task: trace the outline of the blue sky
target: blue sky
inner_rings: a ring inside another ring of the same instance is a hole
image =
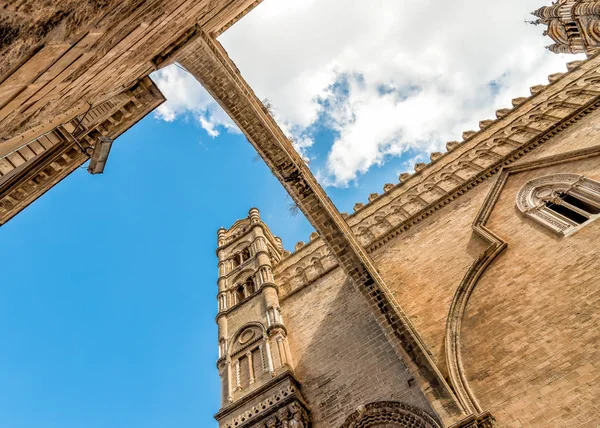
[[[291,216],[288,209],[291,201],[243,135],[226,133],[212,139],[196,121],[184,116],[170,123],[148,116],[115,142],[104,175],[91,176],[81,167],[0,229],[0,257],[5,266],[0,294],[0,336],[3,348],[0,358],[0,426],[14,428],[158,428],[216,426],[211,417],[219,408],[219,381],[215,367],[217,352],[215,327],[217,263],[215,254],[217,229],[246,216],[250,207],[258,206],[265,221],[291,251],[298,240],[307,241],[312,229],[302,215]],[[361,184],[349,189],[330,188],[332,198],[344,209],[349,211],[357,199],[366,200],[367,192],[395,179],[396,161],[373,171]],[[319,142],[334,138],[327,132],[321,133]],[[326,154],[327,142],[314,146]]]
[[[0,229],[0,258],[4,266],[0,291],[0,428],[157,428],[217,426],[211,417],[219,408],[219,383],[216,368],[216,230],[221,226],[228,227],[255,205],[273,231],[290,251],[298,240],[306,241],[313,229],[302,216],[289,215],[290,199],[250,146],[196,82],[175,66],[153,76],[170,101],[127,132],[115,142],[104,176],[91,176],[81,168]],[[366,7],[363,1],[338,0],[266,1],[220,38],[261,99],[270,99],[280,124],[295,140],[340,211],[351,212],[356,201],[366,202],[370,192],[382,192],[384,183],[397,183],[399,173],[412,170],[412,166],[482,120],[493,116],[494,109],[509,106],[511,98],[528,94],[528,87],[545,81],[547,75],[564,69],[565,58],[546,53],[540,28],[525,27],[522,22],[529,11],[542,5],[539,0],[508,0],[500,4],[471,0],[450,4],[433,1],[376,0],[378,7]]]
[[[239,135],[227,135],[213,140],[197,125],[183,120],[168,124],[149,116],[116,141],[104,175],[91,177],[84,169],[79,169],[2,228],[0,254],[5,268],[0,289],[0,334],[3,350],[0,354],[0,426],[14,428],[142,427],[146,428],[210,426],[219,404],[219,387],[215,364],[217,356],[215,318],[216,312],[216,229],[246,215],[249,207],[258,206],[274,232],[283,237],[288,247],[300,236],[309,236],[311,228],[301,216],[289,217],[285,192],[263,164],[254,160],[254,149]]]

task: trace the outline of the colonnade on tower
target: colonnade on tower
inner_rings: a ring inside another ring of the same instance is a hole
[[[262,222],[258,209],[252,207],[247,218],[238,221],[229,229],[222,228],[218,230],[218,245],[217,254],[219,262],[218,295],[218,313],[217,317],[219,345],[219,358],[217,363],[222,385],[222,409],[235,408],[238,403],[246,403],[254,393],[282,382],[288,376],[293,376],[294,363],[288,340],[288,333],[279,302],[278,286],[273,275],[273,266],[285,255],[281,239],[273,235],[267,226]],[[221,426],[230,426],[224,421]],[[288,412],[291,419],[293,414]]]

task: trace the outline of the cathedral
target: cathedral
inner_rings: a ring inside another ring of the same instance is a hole
[[[307,242],[298,242],[291,254],[253,207],[247,217],[217,231],[218,280],[216,294],[219,357],[215,364],[221,379],[221,407],[215,416],[220,428],[363,428],[600,427],[600,220],[600,61],[600,0],[560,0],[533,13],[555,43],[548,48],[555,53],[585,53],[588,59],[569,63],[567,72],[550,75],[546,85],[533,86],[529,96],[513,99],[511,107],[496,111],[496,118],[481,120],[479,129],[463,132],[462,141],[447,142],[445,153],[431,153],[429,163],[416,163],[413,173],[405,173],[347,213],[339,212],[266,108],[256,96],[216,38],[255,7],[261,0],[105,1],[92,4],[69,2],[73,12],[56,16],[56,5],[51,1],[25,19],[18,8],[35,0],[10,3],[3,13],[0,76],[0,224],[4,224],[75,169],[90,160],[89,173],[101,173],[113,140],[165,100],[148,74],[176,61],[201,83],[239,127],[315,229]]]

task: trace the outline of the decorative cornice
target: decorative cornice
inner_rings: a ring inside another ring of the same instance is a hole
[[[440,424],[430,415],[426,412],[420,409],[402,402],[390,401],[370,403],[359,407],[354,413],[347,418],[340,428],[364,428],[381,425],[390,426],[408,426],[416,428],[440,428]]]
[[[457,187],[445,197],[426,207],[390,231],[384,236],[378,239],[368,247],[368,252],[373,252],[392,239],[429,216],[433,213],[483,182],[488,178],[497,173],[500,169],[513,163],[532,150],[575,123],[588,114],[600,107],[600,97],[587,104],[582,111],[575,113],[554,126],[537,138],[533,140],[528,144],[504,157],[495,164],[485,169],[468,181]]]
[[[283,408],[294,403],[308,416],[308,408],[300,392],[300,384],[290,371],[286,371],[271,380],[266,384],[258,388],[239,400],[223,408],[214,416],[219,421],[219,425],[224,428],[245,428],[251,426],[270,417]]]
[[[541,90],[539,86],[532,90],[533,95],[529,101],[534,105],[522,114],[518,109],[497,111],[499,119],[493,125],[487,123],[484,129],[458,145],[448,143],[452,151],[430,163],[426,168],[408,177],[403,177],[403,181],[347,219],[355,232],[360,228],[375,227],[375,217],[384,216],[390,224],[397,223],[365,243],[368,253],[376,251],[396,237],[495,174],[503,167],[511,164],[530,151],[600,107],[600,75],[595,64],[600,63],[600,59],[597,55],[586,61],[577,61],[568,66],[569,71],[560,77],[553,77],[553,83]],[[277,266],[276,274],[282,278],[288,279],[294,276],[294,269],[307,267],[306,259],[317,253],[326,258],[329,252],[321,238],[312,240],[298,251],[284,258]],[[479,158],[486,167],[465,174],[459,167],[472,161]],[[431,202],[411,213],[403,206],[416,204],[407,200],[412,197]],[[391,209],[399,205],[403,218],[398,222]],[[524,117],[534,121],[536,128],[532,125],[522,126]],[[543,94],[553,89],[554,94],[543,99]],[[524,101],[515,103],[525,110]],[[446,159],[451,153],[452,159],[444,163],[441,159]],[[555,85],[567,81],[559,88]],[[447,194],[440,196],[440,189]],[[540,130],[538,124],[546,124]]]

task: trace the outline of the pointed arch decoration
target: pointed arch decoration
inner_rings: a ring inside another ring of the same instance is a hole
[[[243,325],[234,335],[229,347],[232,356],[250,347],[261,340],[263,340],[267,337],[266,333],[266,329],[260,322],[254,322]]]

